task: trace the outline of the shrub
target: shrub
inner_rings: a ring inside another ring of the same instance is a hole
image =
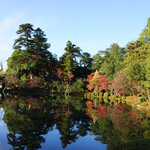
[[[115,103],[120,101],[120,99],[116,96],[118,95],[114,95],[107,97],[110,99],[108,100],[112,100],[110,101]]]
[[[109,102],[108,99],[109,92],[107,90],[104,94],[103,99],[106,104]]]

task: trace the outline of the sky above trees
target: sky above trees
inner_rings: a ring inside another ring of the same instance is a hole
[[[1,15],[0,20],[0,60],[5,62],[11,55],[14,49],[12,49],[14,41],[17,37],[16,31],[18,30],[20,24],[27,23],[33,24],[35,28],[40,27],[45,33],[49,43],[51,44],[51,48],[49,49],[52,53],[56,53],[59,57],[64,53],[64,49],[67,41],[69,40],[78,46],[82,49],[92,54],[96,54],[100,50],[104,50],[108,47],[113,43],[117,43],[122,47],[126,45],[127,43],[137,39],[144,28],[149,17],[150,12],[149,8],[150,4],[149,0],[111,0],[102,1],[102,0],[49,0],[28,0],[24,1],[16,0],[11,1],[9,0],[4,0],[6,1],[1,1],[0,10]]]

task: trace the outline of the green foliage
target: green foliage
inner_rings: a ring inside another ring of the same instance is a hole
[[[148,114],[146,115],[150,117],[149,110],[150,112],[150,102],[144,102],[140,104],[138,108],[141,112],[146,114]]]
[[[103,94],[103,92],[100,92],[99,95],[99,101],[102,102]]]
[[[6,75],[5,80],[8,85],[12,87],[16,87],[14,86],[19,85],[19,83],[18,72],[15,70],[11,70],[10,72],[6,72]]]
[[[28,24],[23,24],[19,26],[19,31],[18,29],[17,33],[19,36],[19,38],[15,40],[13,47],[14,51],[10,58],[8,60],[8,72],[11,72],[12,70],[16,70],[17,72],[18,77],[21,78],[21,86],[24,85],[21,76],[26,77],[29,75],[32,80],[32,75],[38,76],[42,76],[43,80],[44,78],[45,72],[49,72],[52,62],[53,64],[54,59],[52,55],[48,50],[48,49],[50,46],[51,45],[47,43],[47,40],[43,31],[39,28],[35,29],[34,31],[33,26],[34,25]]]
[[[125,70],[126,77],[127,77],[129,81],[136,81],[145,80],[145,66],[141,65],[137,62],[134,62],[130,64],[129,65]]]
[[[74,44],[73,44],[69,41],[68,41],[66,46],[65,48],[65,52],[62,58],[61,58],[63,63],[62,64],[63,69],[66,73],[68,70],[72,71],[74,70],[77,64],[77,60],[76,59],[79,55],[80,57],[80,48],[78,47]]]
[[[26,78],[27,79],[26,74],[25,73],[24,75],[21,76],[20,81],[20,86],[24,88],[25,86],[26,88],[27,82]]]
[[[70,87],[70,91],[73,93],[74,92],[83,92],[85,88],[86,84],[86,80],[81,78],[77,79],[76,81],[75,83],[74,81]]]
[[[124,48],[119,47],[119,45],[114,43],[115,44],[112,44],[110,48],[106,49],[107,50],[102,53],[104,53],[102,64],[100,69],[99,67],[100,71],[100,72],[104,73],[109,79],[113,79],[118,71],[122,69],[122,65],[123,57],[125,53]]]
[[[145,119],[141,121],[141,127],[144,129],[150,129],[150,120]]]
[[[146,139],[150,139],[150,130],[146,130],[143,134],[144,138]]]
[[[139,40],[143,42],[145,42],[146,40],[146,42],[150,40],[150,18],[148,18],[147,24],[145,28],[140,35],[140,36]]]
[[[94,100],[95,98],[95,94],[93,93],[91,93],[91,100]]]
[[[149,57],[146,61],[146,79],[150,81],[150,59]]]
[[[106,91],[103,96],[103,99],[106,104],[109,102],[108,98],[109,94],[109,93],[110,92]]]
[[[93,57],[92,69],[95,71],[100,69],[105,60],[105,58],[103,56],[103,52],[101,51],[97,51],[99,52],[95,55]]]
[[[111,95],[113,96],[109,96],[108,99],[112,102],[117,103],[115,102],[120,102],[120,98],[117,97],[117,95]]]
[[[141,103],[145,101],[145,98],[143,97],[138,97],[138,103]]]
[[[92,59],[90,54],[86,52],[82,53],[81,56],[80,65],[84,67],[85,68],[91,69],[92,64],[92,60],[94,59]]]
[[[87,99],[91,100],[91,93],[89,91],[87,94]]]

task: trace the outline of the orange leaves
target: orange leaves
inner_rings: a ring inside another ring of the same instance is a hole
[[[97,111],[98,117],[103,118],[105,118],[107,114],[107,107],[108,106],[104,105],[99,104],[99,108],[98,106]]]
[[[128,114],[137,120],[139,119],[139,117],[134,109],[132,109],[127,113],[130,113]]]
[[[71,71],[68,71],[66,75],[67,75],[69,79],[72,79],[74,76]]]
[[[57,69],[57,75],[59,79],[62,79],[63,77],[63,71],[61,69]]]
[[[86,104],[87,106],[94,107],[94,103],[91,101],[87,101]]]
[[[105,105],[98,104],[100,105],[97,107],[95,105],[92,101],[87,101],[86,104],[88,108],[85,109],[87,115],[91,118],[95,119],[96,116],[100,118],[105,118],[107,114],[107,106]]]
[[[94,73],[90,73],[92,74],[88,75],[87,80],[88,84],[87,85],[88,90],[90,90],[94,89],[98,87],[101,92],[103,90],[106,91],[108,90],[108,86],[109,80],[106,76],[105,78],[105,75],[101,74],[101,73],[97,71]]]
[[[60,80],[61,78],[61,82],[66,84],[70,84],[71,80],[74,76],[70,70],[67,71],[67,73],[64,73],[61,69],[57,69],[57,76]]]

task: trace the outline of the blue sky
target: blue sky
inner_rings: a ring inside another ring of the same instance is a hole
[[[125,46],[129,42],[137,39],[139,35],[146,25],[147,20],[150,16],[150,0],[0,0],[0,54],[0,61],[6,61],[10,57],[13,51],[12,47],[15,39],[18,38],[16,32],[18,29],[20,24],[29,23],[33,24],[35,28],[40,27],[45,33],[49,43],[51,44],[51,48],[49,50],[53,53],[57,54],[58,57],[64,53],[64,49],[67,41],[69,40],[78,46],[84,51],[91,53],[92,55],[96,54],[99,50],[103,50],[109,47],[113,43],[117,43],[121,46]]]

